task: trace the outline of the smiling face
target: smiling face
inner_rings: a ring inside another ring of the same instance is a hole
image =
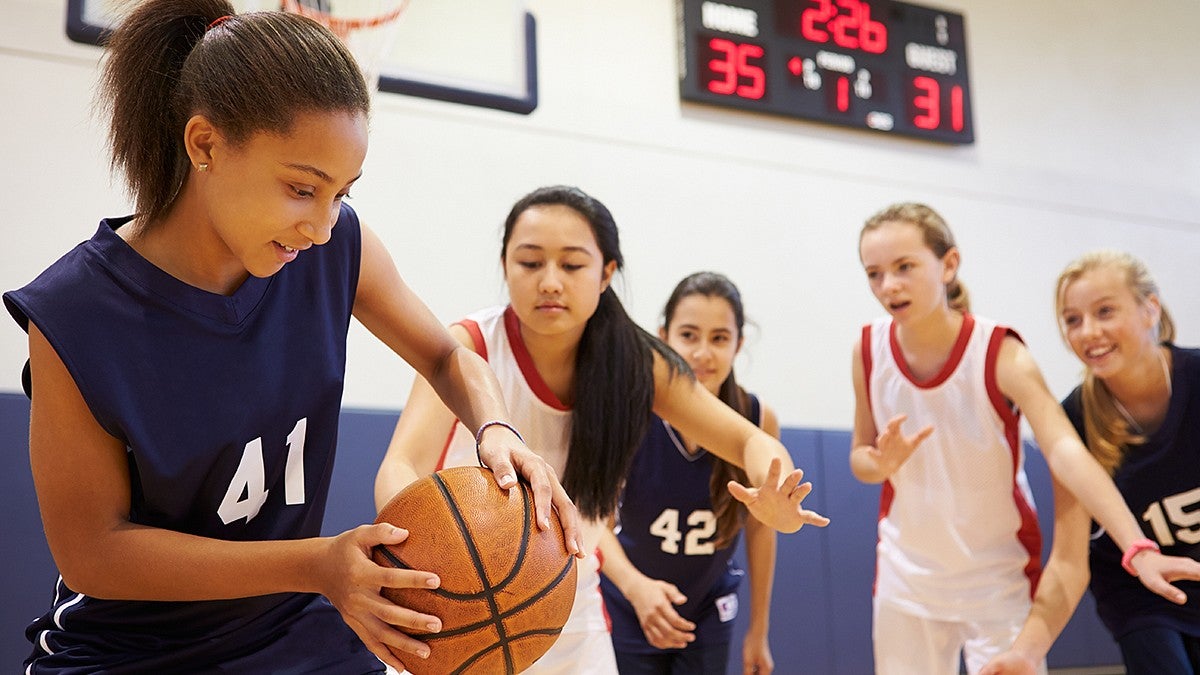
[[[940,260],[926,243],[921,229],[912,223],[901,221],[888,221],[864,231],[860,240],[860,257],[872,292],[879,302],[898,323],[907,323],[927,316],[932,312],[948,308],[945,286],[953,280],[957,271],[958,253],[956,248],[951,248]]]
[[[739,333],[735,314],[730,302],[721,297],[694,293],[679,300],[667,325],[660,330],[660,337],[686,360],[700,382],[713,394],[718,394],[722,383],[730,376],[734,360],[744,341]]]
[[[601,294],[607,289],[616,267],[616,261],[605,262],[588,220],[573,208],[558,204],[538,204],[525,209],[516,219],[503,254],[504,272],[513,308],[524,328],[540,335],[551,336],[565,335],[577,341],[599,303]]]
[[[362,113],[309,113],[298,115],[288,135],[257,133],[238,146],[229,145],[214,130],[207,141],[209,169],[192,177],[199,182],[205,214],[212,226],[213,246],[224,250],[224,257],[230,266],[238,266],[254,276],[266,277],[276,273],[310,246],[327,243],[340,210],[341,202],[360,175],[367,148],[367,121]]]
[[[1074,353],[1100,379],[1107,379],[1140,362],[1159,359],[1157,348],[1160,307],[1157,296],[1151,295],[1142,303],[1130,288],[1126,272],[1114,266],[1099,266],[1087,270],[1062,286],[1060,298],[1060,329]]]

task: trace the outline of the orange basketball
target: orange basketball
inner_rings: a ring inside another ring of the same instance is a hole
[[[409,537],[401,544],[375,547],[373,558],[379,565],[434,572],[442,579],[439,589],[384,589],[383,595],[397,604],[439,617],[443,623],[440,633],[405,630],[431,647],[428,660],[397,653],[413,675],[457,673],[517,673],[527,668],[552,646],[571,612],[576,588],[576,570],[573,557],[567,553],[560,523],[553,517],[551,529],[539,531],[534,521],[532,493],[524,482],[506,492],[497,485],[491,471],[476,466],[446,469],[412,483],[389,501],[376,520],[409,529]]]

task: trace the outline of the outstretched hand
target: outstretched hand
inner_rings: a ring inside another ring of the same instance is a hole
[[[888,476],[892,475],[913,453],[922,442],[932,434],[933,430],[932,425],[925,427],[912,436],[905,436],[901,430],[901,425],[908,418],[903,413],[889,420],[885,429],[877,436],[875,444],[869,451],[882,471]]]
[[[730,480],[727,487],[734,498],[746,505],[751,515],[764,524],[784,533],[795,532],[805,525],[825,526],[829,524],[829,519],[815,512],[802,508],[802,501],[812,490],[812,483],[799,483],[804,474],[802,470],[796,469],[781,480],[782,462],[777,456],[771,462],[765,481],[760,488],[746,487],[735,481]]]
[[[315,566],[320,591],[340,613],[345,622],[358,636],[369,650],[387,664],[403,673],[406,668],[394,651],[413,655],[411,659],[428,658],[429,646],[401,632],[404,628],[435,632],[441,629],[440,618],[397,605],[382,596],[381,588],[436,588],[441,584],[438,575],[429,572],[391,568],[378,565],[371,558],[371,550],[377,545],[397,544],[408,538],[408,531],[385,523],[361,526],[326,540],[328,547]]]
[[[1138,573],[1138,578],[1146,588],[1171,602],[1181,605],[1187,603],[1187,596],[1183,591],[1173,585],[1172,582],[1182,580],[1200,581],[1200,562],[1188,557],[1168,556],[1152,550],[1146,550],[1133,557],[1131,563]]]
[[[563,529],[566,548],[569,553],[580,558],[586,557],[578,511],[561,485],[553,468],[543,459],[529,448],[513,433],[505,427],[497,425],[488,428],[480,443],[479,456],[482,463],[493,471],[499,487],[506,490],[516,486],[518,473],[528,482],[533,496],[536,521],[540,530],[549,529],[552,512],[556,512]]]

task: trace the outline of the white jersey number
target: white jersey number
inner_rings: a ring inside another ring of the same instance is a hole
[[[226,525],[243,518],[248,522],[259,513],[268,496],[269,490],[265,489],[265,473],[261,437],[252,440],[245,445],[242,457],[223,499],[217,510],[220,518]],[[288,452],[285,465],[284,480],[285,503],[289,505],[305,504],[304,464],[303,459],[307,419],[301,418],[287,437]]]
[[[1170,546],[1175,544],[1177,539],[1187,544],[1195,544],[1200,542],[1200,487],[1161,499],[1148,507],[1141,517],[1150,524],[1156,538],[1161,546]],[[1173,531],[1171,525],[1180,528]]]
[[[679,526],[680,512],[676,509],[667,508],[653,522],[649,529],[650,534],[662,539],[660,546],[661,550],[669,554],[679,554],[679,540],[684,540],[684,555],[713,555],[715,547],[711,540],[716,531],[716,520],[712,511],[703,509],[690,512],[685,523],[690,527],[685,536],[681,532]]]

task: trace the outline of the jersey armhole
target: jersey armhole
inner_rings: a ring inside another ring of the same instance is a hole
[[[996,374],[996,370],[999,352],[1005,338],[1011,336],[1023,344],[1024,342],[1018,333],[1014,330],[1005,326],[996,326],[989,338],[986,354],[984,370],[985,387],[991,404],[1004,423],[1009,427],[1014,427],[1019,423],[1020,411],[999,389]]]
[[[860,347],[863,370],[864,387],[864,391],[869,412],[871,408],[870,382],[873,364],[872,360],[871,343],[872,338],[871,325],[867,324],[862,327],[860,342]]]

